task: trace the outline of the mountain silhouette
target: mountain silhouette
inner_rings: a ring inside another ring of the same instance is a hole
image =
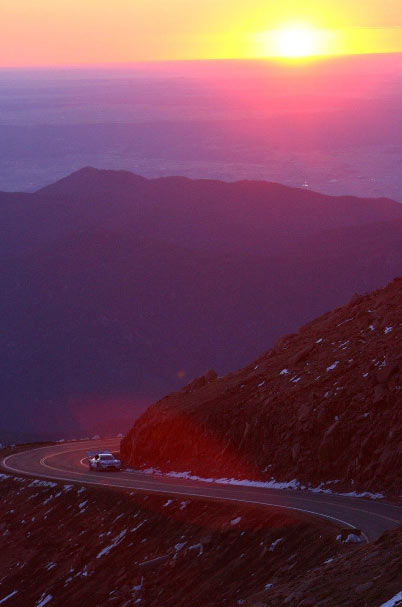
[[[1,380],[3,430],[34,433],[77,433],[107,419],[134,418],[149,402],[214,366],[221,374],[241,366],[280,337],[353,295],[380,287],[402,272],[402,205],[391,200],[325,196],[318,193],[262,182],[224,182],[176,177],[149,180],[125,171],[103,171],[87,167],[33,194],[0,192],[0,219],[4,229],[0,247],[3,263],[1,280],[0,325],[3,337]]]

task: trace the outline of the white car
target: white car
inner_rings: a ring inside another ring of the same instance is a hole
[[[97,471],[121,470],[121,461],[115,458],[112,453],[108,452],[88,452],[88,463],[90,471],[96,470]]]

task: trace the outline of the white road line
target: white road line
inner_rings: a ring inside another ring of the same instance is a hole
[[[159,482],[153,475],[152,480],[123,478],[120,479],[128,484],[109,484],[110,487],[162,494],[179,495],[185,495],[191,497],[253,504],[302,512],[337,522],[350,528],[355,528],[355,526],[341,519],[305,508],[300,507],[279,505],[274,503],[262,502],[252,497],[252,493],[245,488],[229,485],[234,490],[241,490],[244,496],[251,496],[247,499],[219,495],[199,493],[191,493],[196,490],[202,491],[201,486],[169,485],[165,489],[159,485],[159,488],[151,488],[150,483]],[[94,447],[94,441],[85,441],[72,444],[68,450],[65,444],[37,448],[29,452],[46,451],[56,446],[57,451],[41,458],[39,463],[44,467],[62,473],[81,477],[82,473],[60,469],[47,463],[46,460],[65,454],[72,454],[85,450],[89,447]],[[342,508],[389,521],[400,526],[401,521],[372,511],[355,508],[343,503],[324,501],[322,505],[334,506]],[[97,486],[105,487],[104,481],[110,481],[110,476],[102,476],[98,473],[96,481],[79,479],[75,482]],[[6,469],[22,474],[30,474],[25,471],[12,466],[9,460],[14,457],[18,457],[19,453],[15,453],[3,459],[3,464]],[[74,482],[74,480],[70,478],[38,473],[31,473],[32,476]],[[99,442],[104,446],[106,442],[110,448],[119,448],[120,444],[113,439],[107,439]],[[208,488],[212,490],[224,491],[228,485],[214,485]],[[312,499],[299,496],[295,496],[299,500],[314,503]],[[86,468],[85,457],[80,459],[80,464]],[[369,541],[367,535],[363,532],[362,534],[367,542]],[[364,502],[373,503],[369,500],[358,500]],[[347,498],[355,501],[358,498]]]
[[[109,485],[111,487],[152,492],[153,493],[175,495],[183,495],[198,498],[214,499],[240,503],[248,503],[270,507],[302,512],[339,523],[352,529],[357,528],[353,524],[338,518],[318,512],[291,506],[285,506],[272,503],[262,502],[255,500],[247,500],[221,496],[217,497],[212,495],[208,495],[196,493],[190,493],[186,491],[175,491],[166,489],[139,488],[134,486],[121,485],[117,484]],[[79,482],[83,484],[97,485],[104,486],[99,480],[109,478],[105,476],[101,477],[98,476],[99,481],[80,480]],[[14,455],[10,455],[3,460],[3,465],[14,472],[23,473],[22,471],[9,465],[6,461]],[[41,463],[43,466],[57,471],[58,469],[51,466],[42,461],[47,458],[41,458]],[[50,477],[55,480],[70,481],[71,483],[72,478],[60,477]],[[35,473],[35,476],[48,479],[50,475]],[[77,476],[81,476],[81,473],[72,471],[68,473]],[[368,537],[363,531],[362,534],[366,542],[369,543]],[[49,457],[62,454],[51,454]],[[66,452],[73,452],[72,449]],[[134,481],[137,482],[147,482],[145,481]]]

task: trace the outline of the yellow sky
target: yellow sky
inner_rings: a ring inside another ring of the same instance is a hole
[[[0,66],[79,64],[155,60],[256,57],[276,54],[267,43],[270,31],[287,24],[306,23],[319,30],[321,37],[332,41],[321,51],[331,54],[365,52],[402,52],[402,21],[400,0],[243,0],[0,0]]]

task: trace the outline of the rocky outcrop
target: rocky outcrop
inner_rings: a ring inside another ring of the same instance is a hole
[[[178,393],[171,394],[149,408],[123,440],[121,449],[124,460],[132,467],[154,466],[162,470],[189,470],[202,476],[220,475],[250,478],[288,480],[295,478],[308,485],[331,480],[343,485],[401,495],[402,488],[402,279],[398,278],[384,289],[365,295],[355,295],[347,305],[330,312],[301,328],[298,334],[287,335],[276,342],[274,347],[247,367],[224,377],[197,380]]]

